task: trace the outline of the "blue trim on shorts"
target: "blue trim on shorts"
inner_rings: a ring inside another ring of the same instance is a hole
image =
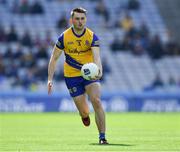
[[[85,93],[85,86],[95,82],[100,82],[100,80],[91,80],[93,81],[86,80],[81,76],[77,76],[79,77],[65,77],[65,82],[71,96],[71,97],[75,97],[81,95]]]

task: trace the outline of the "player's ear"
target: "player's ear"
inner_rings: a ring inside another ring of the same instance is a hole
[[[73,21],[72,20],[72,16],[69,20],[69,24],[70,26],[74,23],[72,23]]]
[[[85,20],[87,23],[87,16],[85,14]]]

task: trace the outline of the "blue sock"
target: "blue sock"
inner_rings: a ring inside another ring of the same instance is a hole
[[[99,135],[99,139],[105,139],[105,133],[100,133]]]

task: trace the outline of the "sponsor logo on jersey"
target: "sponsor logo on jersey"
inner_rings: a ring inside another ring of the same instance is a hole
[[[71,41],[70,41],[66,43],[69,45],[71,45],[75,43]]]
[[[79,50],[76,48],[71,50],[69,49],[68,51],[69,53],[78,54],[78,55],[84,53],[88,52],[90,49],[84,50]]]

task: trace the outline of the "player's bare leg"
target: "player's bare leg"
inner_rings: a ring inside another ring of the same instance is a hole
[[[105,122],[105,113],[102,106],[100,96],[101,96],[100,89],[100,84],[98,83],[92,83],[86,86],[86,91],[88,95],[89,96],[93,106],[95,113],[95,118],[97,127],[99,131],[100,139],[100,144],[108,144],[105,138],[105,133],[106,129]]]
[[[86,100],[86,96],[84,94],[73,98],[74,101],[77,108],[82,119],[83,123],[85,126],[89,126],[90,124],[89,112],[89,108]]]

